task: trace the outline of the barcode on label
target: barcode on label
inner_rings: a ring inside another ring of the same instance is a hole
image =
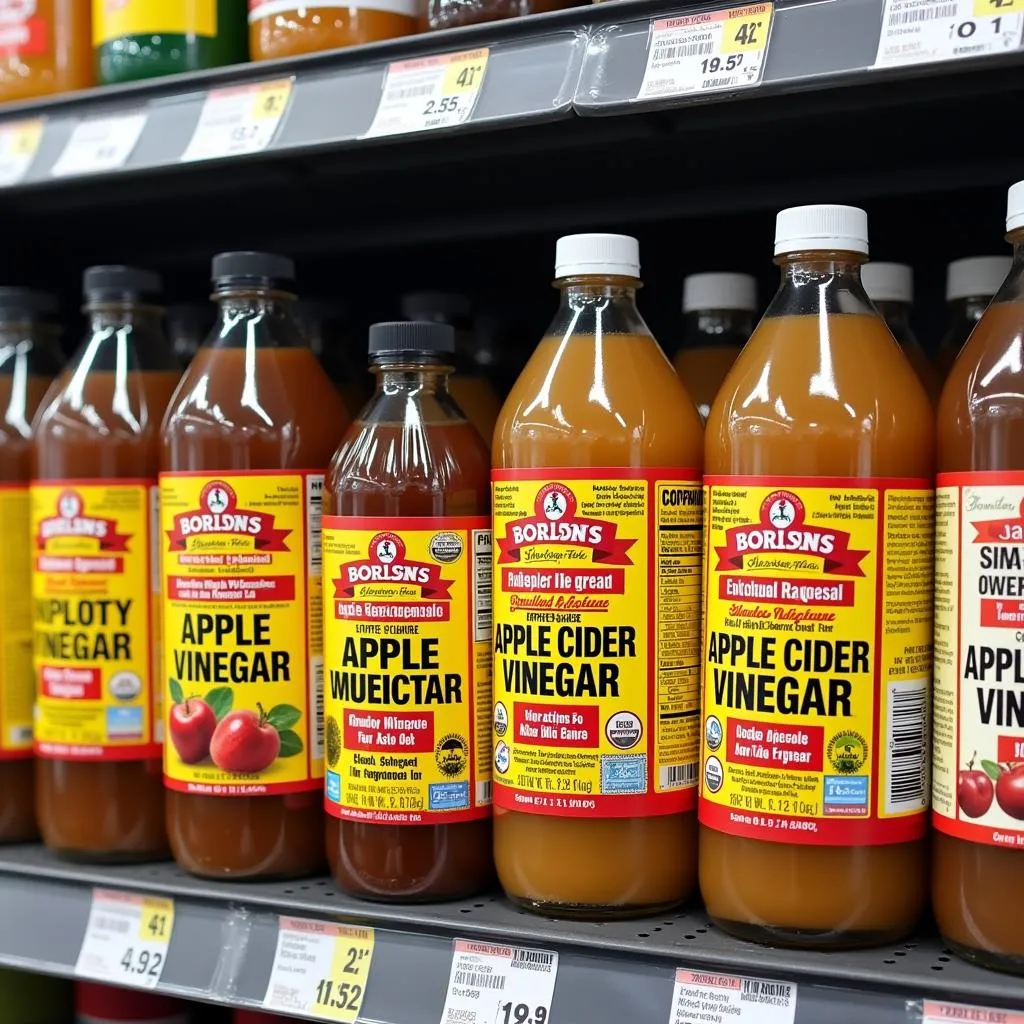
[[[321,527],[324,480],[324,476],[320,475],[306,477],[307,542],[309,554],[308,558],[310,575],[319,575],[322,570],[322,542]]]
[[[31,725],[19,725],[10,727],[9,732],[9,742],[13,744],[31,741],[33,734],[33,730]]]
[[[673,60],[687,57],[711,55],[714,51],[714,43],[709,41],[700,43],[656,46],[652,56],[652,61]]]
[[[115,932],[121,934],[129,932],[131,926],[131,922],[125,918],[116,917],[96,916],[93,922],[96,930],[102,931]]]
[[[891,813],[922,809],[926,804],[925,796],[928,784],[927,748],[929,687],[926,681],[916,680],[909,683],[889,686],[887,721],[888,776],[886,791],[886,812]]]
[[[472,532],[473,554],[474,558],[473,569],[474,642],[490,641],[492,636],[492,535],[490,530],[477,530]]]
[[[435,84],[433,82],[421,85],[393,88],[389,90],[386,98],[389,100],[399,100],[415,98],[432,94],[435,90]]]
[[[754,997],[768,997],[788,998],[792,987],[789,983],[763,981],[745,978],[742,982],[741,998]]]
[[[890,11],[888,22],[888,27],[894,27],[915,24],[939,19],[956,18],[958,7],[956,3],[945,3],[903,11]]]
[[[486,974],[475,972],[457,971],[453,980],[454,984],[472,986],[470,987],[504,990],[506,979],[504,975]]]
[[[492,780],[478,781],[476,784],[476,806],[489,805],[492,801]]]
[[[686,763],[678,765],[661,766],[659,774],[659,781],[661,789],[694,785],[697,781],[697,763]]]
[[[321,760],[324,756],[324,664],[322,656],[310,659],[310,683],[315,711],[311,725],[311,744],[312,748],[311,755],[313,760]]]
[[[513,951],[512,963],[520,965],[542,965],[550,968],[554,962],[554,954],[549,952],[527,949],[515,948]]]

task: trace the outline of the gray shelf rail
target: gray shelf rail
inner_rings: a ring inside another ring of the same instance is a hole
[[[1023,50],[894,68],[873,67],[882,29],[884,0],[775,0],[773,22],[761,80],[753,87],[638,100],[653,17],[720,10],[737,5],[687,0],[670,5],[654,0],[617,0],[562,12],[418,36],[302,58],[245,65],[57,97],[45,101],[0,107],[0,127],[41,117],[45,123],[38,149],[21,179],[1,190],[73,186],[76,181],[112,179],[136,172],[169,172],[180,167],[209,90],[293,78],[289,104],[269,145],[262,152],[224,158],[227,163],[313,153],[325,149],[402,144],[427,135],[540,124],[567,118],[727,102],[742,97],[936,75],[1020,63]],[[485,78],[470,119],[460,125],[402,136],[365,139],[380,100],[389,63],[487,46],[491,50]],[[54,169],[75,127],[84,121],[142,111],[146,116],[145,128],[121,166],[95,174],[54,175]]]
[[[0,964],[71,977],[85,931],[94,886],[175,899],[174,927],[159,991],[223,1004],[261,1006],[273,962],[280,914],[375,928],[377,939],[360,1019],[397,1024],[439,1024],[444,1005],[454,938],[497,941],[559,951],[559,967],[551,1010],[555,1024],[668,1024],[675,967],[724,972],[798,983],[796,1023],[883,1024],[920,1020],[920,1000],[935,999],[1012,1009],[1024,1007],[1024,986],[1019,979],[984,971],[952,958],[934,937],[920,936],[876,950],[825,954],[771,949],[732,940],[714,928],[699,909],[633,921],[598,924],[555,921],[522,912],[497,896],[432,906],[384,905],[359,902],[339,893],[327,879],[282,883],[226,884],[193,879],[169,864],[118,868],[70,866],[37,845],[0,850]]]

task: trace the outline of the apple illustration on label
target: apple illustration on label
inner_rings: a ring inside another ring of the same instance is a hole
[[[217,724],[210,746],[210,755],[215,765],[225,771],[247,774],[255,774],[265,769],[278,757],[281,747],[281,737],[277,729],[269,721],[261,705],[257,705],[260,714],[248,709],[242,709],[230,712]]]
[[[991,806],[994,794],[993,783],[986,771],[974,768],[976,753],[967,764],[967,768],[959,772],[957,783],[957,802],[964,815],[971,818],[978,818],[984,815]]]
[[[214,711],[206,701],[197,697],[190,697],[174,705],[171,710],[168,730],[171,741],[181,760],[187,764],[196,764],[209,756],[211,742],[217,723]]]
[[[995,790],[996,801],[1004,812],[1011,817],[1018,820],[1024,820],[1024,763],[1012,763],[1002,770],[996,783]]]

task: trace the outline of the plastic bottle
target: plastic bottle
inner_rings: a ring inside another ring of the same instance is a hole
[[[938,406],[938,461],[936,527],[936,583],[932,904],[944,941],[955,952],[987,967],[1024,974],[1024,925],[1016,911],[1024,898],[1024,720],[1021,713],[1019,632],[1024,624],[1020,595],[1024,494],[1024,181],[1008,190],[1006,230],[1014,249],[1012,267],[954,363]]]
[[[861,268],[862,283],[865,291],[881,315],[906,356],[933,404],[937,402],[941,387],[939,373],[920,344],[910,324],[910,318],[914,297],[913,269],[907,264],[871,261]]]
[[[95,83],[91,37],[91,4],[80,0],[21,0],[0,5],[0,103],[15,102],[87,88]]]
[[[750,275],[734,273],[700,273],[686,276],[683,288],[683,337],[673,361],[678,374],[684,380],[701,416],[705,421],[718,389],[751,333],[757,304],[756,280]]]
[[[447,386],[455,345],[452,327],[428,322],[379,323],[370,328],[370,361],[377,380],[376,393],[347,432],[331,464],[324,496],[325,670],[329,683],[325,722],[327,741],[327,853],[337,885],[354,895],[393,900],[441,900],[470,896],[492,884],[491,817],[491,553],[489,449],[449,394]],[[384,763],[396,753],[404,763],[375,781],[364,766]]]
[[[335,390],[291,318],[294,265],[289,258],[265,253],[233,252],[214,256],[212,273],[218,317],[212,333],[187,370],[168,409],[161,436],[161,526],[165,624],[165,677],[168,681],[165,762],[168,834],[175,859],[186,871],[212,878],[294,877],[314,873],[323,862],[323,754],[319,718],[322,696],[322,598],[319,530],[324,473],[337,439],[350,421]]]
[[[726,932],[774,944],[827,948],[889,942],[911,930],[925,906],[928,727],[931,661],[934,431],[931,408],[923,388],[862,288],[859,269],[868,253],[866,214],[847,206],[804,206],[781,211],[777,217],[775,252],[782,284],[718,394],[707,423],[703,738],[700,805],[700,887],[709,915]]]
[[[158,425],[180,375],[161,328],[160,277],[148,271],[122,266],[98,266],[84,271],[88,335],[46,395],[33,422],[33,481],[31,486],[35,660],[38,691],[35,730],[37,818],[45,844],[72,859],[103,861],[144,861],[167,856],[161,777],[158,596],[153,579],[157,553],[154,515],[159,454]]]
[[[1011,266],[1011,257],[1002,255],[964,258],[953,261],[947,266],[946,297],[948,313],[948,326],[940,342],[936,362],[942,381],[946,379],[958,354],[995,293],[1004,280]]]
[[[588,234],[560,238],[555,252],[559,310],[502,408],[493,443],[495,861],[502,886],[515,903],[544,913],[596,918],[643,914],[681,902],[693,892],[696,862],[694,809],[699,723],[699,635],[702,427],[695,405],[636,309],[639,265],[637,240],[622,235]]]

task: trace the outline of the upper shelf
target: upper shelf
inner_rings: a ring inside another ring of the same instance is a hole
[[[743,6],[682,0],[674,5],[648,0],[617,0],[558,13],[447,31],[290,60],[246,65],[57,97],[51,100],[0,108],[0,191],[52,188],[140,173],[159,174],[212,159],[243,162],[336,149],[366,148],[390,141],[507,125],[532,125],[571,117],[666,109],[782,92],[821,90],[894,78],[933,78],[938,64],[945,74],[1021,62],[1024,14],[1020,0],[789,0]],[[451,66],[451,54],[465,55]]]
[[[267,992],[282,914],[376,930],[376,943],[359,1018],[384,1024],[437,1024],[441,1020],[455,939],[516,944],[559,953],[551,1012],[555,1022],[597,1024],[671,1024],[674,969],[723,972],[797,985],[795,1024],[919,1024],[923,999],[1020,1008],[1021,980],[978,969],[951,957],[934,938],[918,937],[874,950],[827,953],[776,950],[730,939],[711,925],[699,908],[649,919],[599,924],[550,920],[525,913],[494,896],[432,906],[384,905],[354,901],[322,879],[285,883],[215,883],[191,879],[170,864],[112,868],[68,865],[40,847],[26,846],[0,850],[0,964],[65,975],[73,975],[89,919],[94,887],[174,900],[173,930],[157,988],[166,993],[237,1005],[260,1006]]]

